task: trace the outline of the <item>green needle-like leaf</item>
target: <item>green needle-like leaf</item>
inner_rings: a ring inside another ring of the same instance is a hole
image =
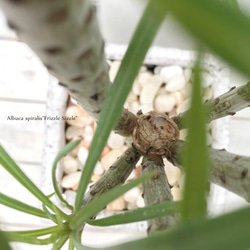
[[[8,154],[2,146],[1,144],[0,147],[0,163],[12,176],[39,200],[53,211],[55,212],[54,205],[48,198],[47,196],[43,194],[39,188],[30,180],[18,166],[14,161]],[[69,218],[68,217],[65,213],[58,209],[57,212],[60,213],[61,217],[65,219]]]
[[[116,187],[105,193],[97,199],[96,199],[91,202],[85,207],[83,208],[74,215],[71,220],[69,224],[70,228],[72,229],[76,229],[81,227],[83,223],[101,210],[109,203],[119,197],[126,192],[132,188],[136,186],[150,178],[156,173],[153,172],[149,172],[151,173],[142,176],[124,185],[121,185]]]
[[[54,227],[50,227],[36,230],[20,231],[8,231],[8,234],[12,235],[18,234],[23,236],[27,236],[32,237],[30,236],[37,237],[38,237],[51,234],[57,234],[67,229],[67,227],[53,226]]]
[[[198,216],[206,216],[206,198],[208,182],[208,171],[207,169],[208,165],[206,143],[205,112],[202,103],[201,89],[201,85],[199,73],[199,63],[200,59],[198,59],[197,64],[195,68],[195,74],[193,86],[193,90],[190,109],[189,116],[187,120],[188,130],[187,143],[186,154],[183,162],[185,170],[186,176],[185,181],[185,185],[182,210],[182,214],[183,220],[188,220],[194,218]]]
[[[12,250],[10,246],[9,247],[8,239],[5,233],[1,231],[0,232],[0,236],[1,248],[5,250]]]
[[[43,204],[42,203],[42,207],[44,212],[48,218],[57,224],[58,224],[58,221],[55,215],[50,212],[47,207]]]
[[[115,80],[105,101],[98,124],[90,149],[88,158],[82,174],[75,202],[75,212],[80,209],[85,191],[90,179],[93,170],[100,156],[108,138],[110,132],[114,127],[119,117],[123,107],[123,105],[130,90],[136,76],[147,52],[166,14],[167,13],[160,8],[156,8],[153,0],[151,0],[146,8],[133,37],[127,51]]]
[[[223,250],[221,249],[232,250],[249,249],[250,247],[249,233],[250,229],[250,208],[248,207],[229,214],[225,215],[209,220],[201,219],[186,223],[168,232],[165,232],[161,234],[131,242],[109,248],[109,249],[120,250],[139,250],[137,249],[150,250],[154,249],[161,250]]]
[[[78,140],[76,140],[67,144],[60,150],[55,159],[52,168],[52,181],[55,192],[58,198],[59,198],[63,205],[64,205],[71,210],[74,208],[63,198],[63,197],[58,187],[58,184],[56,178],[56,170],[58,162],[66,155],[70,152],[76,147],[78,146],[81,141],[80,139]]]
[[[69,237],[69,235],[65,235],[65,236],[59,238],[53,245],[52,250],[61,250],[61,249],[68,239]]]
[[[69,243],[68,250],[74,250],[74,246],[73,237],[71,233],[69,240]]]
[[[21,235],[18,233],[13,234],[15,233],[8,234],[10,233],[6,232],[7,235],[10,240],[10,241],[17,242],[22,242],[30,244],[43,245],[51,244],[54,243],[57,237],[56,235],[53,235],[46,238],[40,239],[39,239],[36,237],[31,236]]]
[[[165,202],[151,206],[140,208],[115,215],[107,217],[102,219],[92,220],[88,220],[87,223],[91,225],[100,226],[108,226],[122,224],[130,223],[147,220],[164,216],[177,213],[180,212],[180,202],[171,202],[167,201],[169,202]]]
[[[9,207],[22,212],[33,215],[43,218],[48,218],[48,217],[43,211],[39,209],[26,204],[17,200],[7,196],[1,193],[0,194],[0,204],[2,204]]]

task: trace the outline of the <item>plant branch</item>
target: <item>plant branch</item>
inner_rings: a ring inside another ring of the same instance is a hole
[[[38,1],[40,0],[28,1],[24,0],[20,1],[2,1],[0,3],[7,17],[9,25],[15,29],[21,40],[28,44],[39,57],[50,72],[68,89],[70,94],[82,105],[84,109],[96,119],[98,119],[101,108],[109,90],[110,84],[108,73],[108,66],[105,59],[104,50],[104,42],[100,32],[95,9],[90,0],[80,1],[69,1],[65,0],[59,1]]]
[[[220,186],[240,196],[246,200],[246,201],[250,202],[250,157],[242,156],[227,152],[226,150],[219,150],[210,148],[208,149],[210,162],[209,160],[211,174],[210,175],[210,180],[211,182]],[[175,145],[171,150],[173,152],[172,159],[175,165],[182,168],[182,157],[185,143],[182,141],[178,141]]]
[[[241,110],[250,106],[250,82],[248,82],[248,83],[242,86],[236,88],[236,87],[231,88],[229,91],[214,99],[209,100],[205,102],[205,109],[208,113],[206,122],[208,123],[216,119],[218,119],[229,115],[233,115],[237,112]],[[180,129],[182,129],[186,127],[186,121],[189,113],[189,109],[188,111],[182,113],[178,116],[173,118],[174,120],[178,125]]]
[[[29,1],[25,0],[17,1],[10,1],[0,0],[0,4],[8,20],[8,23],[11,28],[15,29],[20,39],[29,45],[32,50],[36,53],[51,74],[55,76],[60,81],[60,85],[65,87],[69,92],[88,113],[97,120],[99,120],[99,116],[106,98],[110,89],[111,84],[108,71],[109,69],[104,52],[104,48],[105,44],[100,31],[97,19],[96,12],[91,0],[77,1],[69,1],[65,0],[59,1],[43,1],[37,0]],[[124,118],[129,114],[129,118],[133,118],[133,114],[127,111],[123,110],[122,117],[123,117],[116,132],[126,136],[131,133],[125,129],[131,126],[130,120],[122,127]]]
[[[142,167],[142,175],[152,171],[156,171],[156,175],[146,181],[142,183],[143,191],[143,196],[146,206],[149,206],[157,204],[168,201],[173,201],[173,195],[172,197],[170,186],[168,182],[167,177],[165,173],[163,161],[161,156],[148,156],[143,156]],[[177,223],[175,214],[162,217],[152,219],[148,221],[148,234],[153,234],[158,231],[166,229]]]
[[[140,153],[133,148],[131,147],[126,150],[112,165],[106,173],[94,184],[86,194],[84,197],[82,205],[83,207],[90,203],[90,202],[117,185],[124,183],[135,167],[140,157]]]

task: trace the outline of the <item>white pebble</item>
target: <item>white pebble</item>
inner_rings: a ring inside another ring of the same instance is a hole
[[[124,194],[124,200],[128,202],[129,203],[134,203],[136,202],[139,195],[140,195],[140,191],[138,187],[135,187],[131,189]]]
[[[167,90],[165,91],[172,92],[178,91],[184,88],[186,84],[186,83],[185,79],[183,75],[176,75],[169,79],[169,82],[168,80],[167,84],[165,88]]]
[[[93,137],[94,131],[92,126],[86,126],[84,130],[83,136],[85,141],[91,142]]]
[[[102,165],[105,170],[108,170],[111,165],[116,161],[118,157],[120,157],[123,152],[124,152],[125,148],[124,145],[123,147],[116,149],[111,150],[110,152],[103,157],[102,156],[101,163]]]
[[[137,205],[136,202],[131,202],[133,203],[129,203],[128,202],[127,207],[128,210],[132,210],[137,209]]]
[[[141,194],[140,194],[137,199],[136,203],[137,207],[140,207],[138,208],[143,207],[145,206],[145,204],[144,199],[143,199]]]
[[[112,131],[110,134],[110,135],[107,142],[108,146],[113,149],[119,148],[123,146],[124,145],[124,141],[123,137],[117,134]]]
[[[184,129],[180,130],[180,132],[179,139],[182,140],[186,140],[187,134],[187,129]]]
[[[134,169],[130,174],[127,179],[128,181],[136,178],[136,173]]]
[[[180,185],[178,185],[180,189],[180,190],[184,190],[185,184],[185,174],[183,171],[182,173],[178,183]]]
[[[174,200],[175,201],[181,200],[182,198],[182,192],[180,188],[179,187],[175,187],[175,185],[171,190]]]
[[[66,190],[64,194],[66,198],[66,200],[70,205],[74,205],[75,204],[76,192],[72,190]]]
[[[165,158],[164,160],[165,170],[168,180],[169,184],[172,186],[176,185],[181,176],[181,172],[180,169],[174,166],[168,161]]]
[[[153,104],[144,104],[140,105],[140,108],[138,108],[142,111],[143,115],[145,113],[147,113],[153,110]]]
[[[131,102],[128,107],[128,108],[133,114],[137,114],[137,113],[140,108],[140,104],[136,101],[132,102]]]
[[[131,90],[126,100],[126,102],[128,102],[129,103],[137,100],[137,95],[134,95],[136,94],[132,91]]]
[[[189,83],[185,85],[185,87],[181,90],[180,91],[183,95],[185,99],[186,99],[191,96],[192,90],[192,85],[193,84]]]
[[[146,83],[151,81],[153,75],[151,74],[153,73],[146,71],[148,72],[143,72],[139,74],[137,79],[138,83],[142,88],[145,83],[146,85]]]
[[[192,70],[189,68],[185,68],[183,72],[184,77],[187,83],[188,81],[189,83],[189,81],[191,78],[192,74]]]
[[[102,175],[104,172],[104,170],[101,163],[98,161],[94,169],[93,173],[96,175]]]
[[[162,78],[159,76],[153,76],[150,81],[149,81],[143,85],[140,97],[140,100],[141,104],[151,104],[153,101],[157,92],[160,87],[162,83]]]
[[[176,100],[174,96],[167,94],[163,94],[165,95],[160,95],[156,97],[154,104],[155,110],[162,113],[165,112],[169,112],[173,109],[176,104]]]
[[[124,200],[123,197],[120,197],[118,198],[112,202],[107,205],[106,209],[109,211],[120,211],[124,209],[126,205]]]
[[[204,101],[207,100],[211,99],[213,96],[213,92],[212,88],[209,87],[209,88],[204,89],[204,92],[203,97]]]
[[[118,71],[121,64],[121,62],[119,61],[115,61],[113,62],[112,62],[110,67],[109,72],[110,81],[113,82],[116,76]]]
[[[143,65],[143,67],[142,65],[139,71],[139,73],[146,72],[147,71],[147,67]]]
[[[79,105],[72,105],[68,107],[65,114],[66,117],[70,118],[74,117],[73,118],[72,120],[67,120],[67,123],[74,126],[79,127],[84,127],[93,123],[93,121],[94,121],[92,117],[88,115],[86,111],[82,109]]]
[[[132,89],[132,90],[135,95],[138,96],[140,95],[141,91],[142,88],[137,79],[136,78],[133,84]]]
[[[203,72],[201,76],[202,84],[203,87],[207,87],[211,86],[213,82],[213,78],[210,73],[206,72]]]
[[[157,92],[156,96],[163,94],[166,94],[167,92],[165,88],[165,86],[163,86],[159,88]]]
[[[93,182],[97,182],[101,177],[101,175],[92,174],[91,177],[91,181]]]
[[[163,80],[166,84],[173,76],[178,75],[182,75],[183,73],[183,69],[179,66],[166,66],[161,69],[160,74],[163,78]]]
[[[176,106],[182,105],[180,104],[183,103],[184,99],[184,96],[182,92],[178,91],[177,92],[173,92],[172,95],[174,97],[176,101]]]
[[[66,139],[69,139],[67,140],[79,137],[83,135],[84,129],[85,128],[73,126],[69,126],[66,131]]]
[[[190,105],[190,100],[192,99],[189,98],[185,100],[177,109],[177,114],[183,113],[184,112],[189,109]]]
[[[78,158],[82,165],[84,166],[86,162],[89,152],[88,149],[87,149],[84,147],[80,147],[78,153]]]
[[[70,188],[76,185],[80,180],[81,174],[83,172],[79,171],[77,172],[76,172],[66,175],[62,178],[61,185],[62,187],[66,188]]]
[[[76,159],[69,155],[65,156],[62,160],[62,164],[64,173],[69,174],[77,171],[78,167],[78,163]]]
[[[154,73],[155,75],[159,75],[162,69],[162,66],[156,66],[154,69]]]

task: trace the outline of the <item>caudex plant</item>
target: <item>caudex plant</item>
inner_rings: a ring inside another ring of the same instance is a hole
[[[0,203],[23,212],[53,221],[56,225],[44,229],[18,232],[8,231],[1,235],[1,245],[6,244],[5,249],[10,249],[7,241],[16,241],[34,244],[53,244],[52,249],[60,249],[69,240],[68,249],[86,249],[91,248],[81,244],[81,239],[86,224],[105,226],[148,220],[148,231],[149,237],[111,247],[109,249],[229,249],[245,249],[250,248],[249,232],[250,228],[250,208],[246,208],[214,218],[208,217],[206,200],[209,182],[215,183],[249,200],[250,186],[250,158],[206,147],[205,124],[222,117],[233,114],[250,105],[250,82],[238,88],[232,88],[226,93],[212,100],[202,103],[199,69],[202,67],[202,52],[208,48],[246,75],[250,75],[250,20],[240,12],[236,1],[200,0],[154,0],[149,1],[133,36],[112,87],[108,77],[108,70],[103,49],[104,43],[99,30],[95,10],[90,1],[56,0],[47,1],[31,0],[1,0],[0,4],[6,15],[9,26],[15,29],[20,38],[34,50],[51,73],[58,78],[61,83],[86,111],[99,122],[91,145],[89,155],[81,177],[74,206],[72,207],[64,200],[58,189],[55,177],[55,169],[58,161],[75,147],[79,141],[68,144],[59,153],[52,168],[55,193],[72,212],[67,214],[54,204],[50,199],[51,194],[43,194],[27,177],[1,145],[0,150],[0,164],[34,195],[42,202],[40,210],[0,193]],[[159,27],[166,16],[170,11],[189,32],[197,39],[197,62],[194,68],[195,73],[190,110],[175,117],[169,117],[165,114],[160,114],[153,111],[146,114],[140,113],[136,116],[123,109],[123,105],[138,71]],[[131,147],[121,155],[100,180],[85,192],[93,170],[112,128],[122,136],[133,137]],[[142,184],[146,207],[128,211],[102,219],[95,220],[96,214],[112,201],[140,183]],[[163,156],[186,173],[183,199],[179,202],[173,202],[170,187],[163,168]],[[123,184],[141,156],[143,156],[141,176],[133,181]],[[179,129],[188,128],[187,142],[178,140]]]

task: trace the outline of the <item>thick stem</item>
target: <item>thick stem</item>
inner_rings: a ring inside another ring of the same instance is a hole
[[[205,109],[208,113],[207,118],[207,123],[208,123],[216,119],[224,117],[229,115],[233,115],[237,112],[241,110],[250,106],[250,82],[248,82],[248,83],[244,85],[237,88],[235,87],[231,88],[229,91],[214,99],[205,102]],[[173,118],[174,120],[178,125],[180,129],[182,129],[186,127],[186,120],[188,116],[189,111],[185,111],[187,112],[182,113],[178,116]]]
[[[246,200],[246,201],[250,202],[250,157],[241,156],[227,152],[226,150],[220,150],[209,148],[208,149],[210,160],[211,182],[220,186],[240,196]],[[174,148],[172,148],[173,155],[172,159],[175,165],[182,168],[182,159],[183,151],[185,147],[185,143],[182,141],[178,141],[180,142],[176,143]]]
[[[168,182],[167,177],[165,173],[163,161],[161,156],[144,156],[142,163],[142,175],[152,171],[156,171],[156,175],[152,178],[146,181],[142,184],[143,190],[143,195],[146,206],[157,204],[166,201],[172,201],[173,199],[171,192],[170,186]],[[176,224],[176,217],[171,215],[163,217],[153,219],[148,221],[148,234],[153,234],[158,231],[166,229],[171,226]]]
[[[123,136],[125,136],[127,137],[131,135],[136,124],[136,121],[137,119],[135,115],[126,109],[124,109],[121,115],[115,128],[114,127],[114,132]]]
[[[0,0],[0,4],[6,15],[10,27],[15,29],[21,40],[28,44],[31,48],[39,57],[50,72],[59,80],[61,85],[67,88],[69,92],[88,113],[97,120],[98,120],[105,99],[109,91],[111,85],[108,73],[108,67],[104,52],[104,43],[97,20],[96,13],[91,0],[77,1],[59,0],[61,1],[20,0],[16,1],[6,0]],[[119,128],[117,131],[127,135],[126,126],[122,129],[120,121]],[[129,111],[123,112],[127,113],[121,116],[126,116]]]
[[[82,206],[85,206],[93,200],[117,185],[124,183],[134,168],[135,168],[136,164],[140,158],[140,153],[133,148],[131,147],[126,150],[112,165],[106,173],[94,184],[86,194],[83,201]]]

